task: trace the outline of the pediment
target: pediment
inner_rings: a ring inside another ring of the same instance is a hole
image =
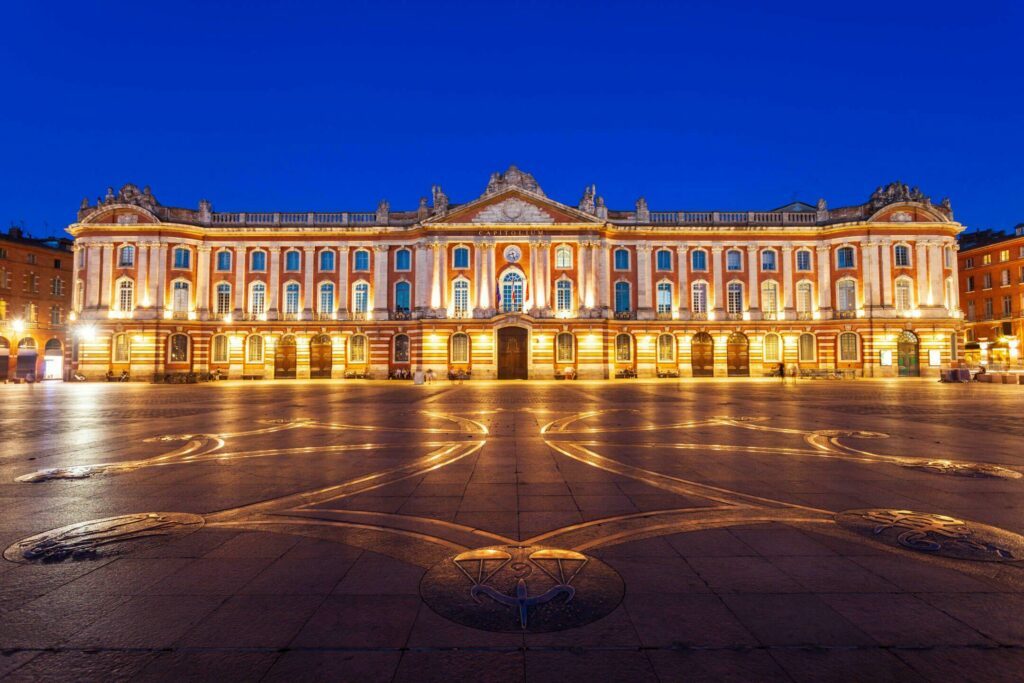
[[[99,208],[91,213],[81,221],[82,223],[97,224],[119,224],[123,225],[144,224],[153,224],[159,222],[158,218],[150,211],[142,207],[130,204],[110,204]]]
[[[466,204],[455,207],[444,215],[431,218],[426,222],[431,224],[526,225],[601,223],[596,217],[542,196],[517,188],[511,188],[492,195],[487,195]]]

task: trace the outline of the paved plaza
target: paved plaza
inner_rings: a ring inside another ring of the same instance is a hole
[[[1019,386],[941,385],[933,381],[616,381],[612,382],[474,382],[420,386],[395,382],[232,382],[179,386],[98,383],[0,387],[0,677],[10,680],[351,680],[355,681],[654,680],[1018,680],[1024,667],[1024,515],[1024,429]]]

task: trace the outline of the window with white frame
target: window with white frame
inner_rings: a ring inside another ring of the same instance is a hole
[[[630,269],[630,253],[628,249],[623,248],[619,248],[614,251],[614,269],[618,271],[625,271]]]
[[[319,269],[322,271],[334,271],[335,267],[335,253],[331,250],[322,250],[319,255]]]
[[[266,272],[266,252],[257,250],[252,252],[250,255],[250,270],[254,272]]]
[[[355,252],[353,258],[353,270],[357,272],[368,272],[370,269],[370,252],[365,249],[360,249]]]
[[[126,245],[121,247],[119,253],[118,266],[123,268],[134,266],[135,254],[135,248],[131,245]]]
[[[118,290],[118,310],[123,313],[131,313],[134,309],[134,282],[129,279],[123,279],[119,281]]]
[[[742,270],[742,253],[736,249],[732,249],[726,252],[726,270],[731,271],[738,271]]]
[[[454,364],[469,364],[469,336],[463,333],[456,333],[450,338],[451,350],[451,362]]]
[[[694,271],[707,271],[707,266],[708,260],[706,251],[702,249],[695,249],[691,254],[691,269]]]
[[[628,282],[619,281],[615,285],[614,291],[615,293],[615,313],[631,311],[631,288]]]
[[[178,280],[173,283],[172,300],[172,308],[174,313],[179,314],[183,314],[189,312],[190,302],[190,282]]]
[[[334,310],[334,287],[332,283],[325,283],[320,284],[319,293],[319,312],[322,314],[332,314]]]
[[[903,312],[911,310],[913,306],[912,301],[912,291],[911,282],[909,279],[901,278],[895,282],[895,305],[897,310]]]
[[[572,267],[572,249],[568,246],[563,245],[556,248],[555,253],[555,269],[568,269]]]
[[[761,308],[763,313],[769,316],[777,316],[779,308],[778,284],[774,281],[766,281],[761,284]]]
[[[365,364],[367,361],[367,339],[365,335],[358,334],[351,337],[349,344],[349,362],[355,364]]]
[[[452,295],[454,312],[456,316],[462,317],[467,316],[470,310],[469,296],[470,284],[468,280],[460,278],[454,281],[452,286],[453,290]]]
[[[774,333],[769,333],[765,335],[763,342],[763,358],[765,363],[776,363],[781,362],[781,339],[779,335]]]
[[[368,309],[369,293],[369,285],[363,281],[354,285],[353,294],[353,311],[356,313],[366,313]]]
[[[813,362],[816,358],[816,340],[813,334],[809,333],[804,333],[800,335],[798,342],[798,360],[801,362]]]
[[[574,361],[575,348],[574,337],[571,333],[565,332],[557,334],[556,343],[556,362],[565,363]]]
[[[510,271],[502,278],[501,289],[501,308],[503,312],[521,312],[523,308],[524,284],[523,276],[516,271]]]
[[[250,335],[247,339],[247,348],[246,361],[251,364],[262,363],[264,359],[263,347],[264,347],[262,335]]]
[[[395,284],[395,311],[408,312],[411,305],[411,286],[409,282],[405,281],[401,281]],[[456,306],[458,306],[458,302],[456,299]]]
[[[220,315],[225,315],[230,313],[232,309],[231,292],[231,285],[225,282],[217,283],[215,293],[216,297],[215,312]]]
[[[411,251],[406,248],[400,248],[395,253],[395,271],[406,272],[411,271]]]
[[[735,315],[743,312],[743,287],[742,283],[736,282],[730,282],[727,286],[727,313]]]
[[[299,311],[300,291],[299,283],[291,282],[285,285],[284,308],[284,313],[290,316],[297,315]]]
[[[807,249],[801,249],[796,252],[796,270],[804,272],[810,271],[812,268],[812,252]]]
[[[399,334],[394,337],[393,344],[393,358],[395,363],[406,363],[410,362],[410,348],[411,348],[409,336],[405,334]]]
[[[616,362],[630,362],[632,359],[632,339],[630,335],[625,333],[621,333],[616,336],[615,341],[615,350]]]
[[[837,308],[841,311],[852,311],[857,308],[856,293],[856,282],[851,279],[839,280],[836,285],[837,297]]]
[[[670,250],[666,249],[661,249],[656,252],[656,271],[672,271],[672,254]]]
[[[190,269],[191,253],[188,248],[180,247],[173,250],[173,268],[178,269]]]
[[[250,293],[250,313],[257,316],[261,315],[265,312],[266,296],[266,285],[261,282],[256,282],[251,286]]]
[[[813,309],[813,284],[807,281],[802,281],[797,284],[796,299],[796,309],[799,314],[810,314]]]
[[[859,339],[856,333],[850,332],[845,332],[839,335],[839,360],[845,362],[856,362],[859,358]]]
[[[186,335],[178,333],[170,336],[168,340],[168,359],[170,363],[187,363],[189,359],[190,341]]]
[[[670,363],[675,361],[675,339],[673,335],[669,334],[662,334],[658,336],[657,349],[657,360],[661,363]]]
[[[691,287],[691,309],[693,313],[700,314],[706,314],[708,311],[708,285],[704,282],[694,282]]]
[[[213,337],[212,342],[212,363],[229,363],[229,341],[227,335],[219,334]]]
[[[656,301],[657,313],[664,314],[671,313],[673,306],[673,291],[672,284],[668,282],[658,282],[656,290]]]
[[[231,270],[232,266],[232,255],[230,251],[225,250],[217,251],[216,258],[216,270],[222,272]]]
[[[855,253],[853,247],[846,246],[838,249],[836,253],[836,258],[837,268],[846,269],[855,267]]]
[[[897,267],[909,267],[911,264],[911,255],[909,246],[901,244],[899,244],[894,247],[894,265]]]
[[[130,362],[130,339],[128,335],[124,333],[114,335],[112,362],[117,363],[126,363]]]
[[[761,271],[772,272],[777,271],[777,253],[773,250],[768,249],[761,252]]]
[[[565,279],[561,279],[556,282],[556,311],[562,313],[567,313],[572,311],[572,298],[573,300],[572,281]]]
[[[469,268],[470,262],[470,250],[466,247],[456,247],[453,252],[453,268],[458,269],[465,269]]]
[[[301,270],[301,253],[297,250],[290,250],[285,253],[285,271],[292,272],[297,272]]]

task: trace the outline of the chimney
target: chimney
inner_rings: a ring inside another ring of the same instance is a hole
[[[9,227],[8,236],[15,238],[20,238],[23,236],[23,232],[21,228],[14,226]]]

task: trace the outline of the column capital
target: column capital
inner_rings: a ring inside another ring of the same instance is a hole
[[[640,242],[635,245],[636,250],[640,253],[649,253],[653,250],[653,246],[649,243],[645,242]]]
[[[710,249],[713,254],[720,254],[725,250],[724,246],[718,245],[713,245]]]
[[[385,244],[376,244],[372,246],[374,250],[379,253],[388,251],[391,245]]]
[[[778,248],[784,253],[791,253],[796,248],[792,245],[783,245]]]
[[[211,246],[207,245],[199,245],[196,250],[200,253],[208,253],[212,250]]]
[[[815,249],[819,254],[823,253],[827,253],[831,250],[831,246],[827,245],[816,245]]]
[[[685,255],[688,251],[688,247],[686,246],[677,246],[676,249],[677,254],[681,255]]]
[[[315,246],[307,246],[303,247],[303,252],[307,254],[310,254],[315,252],[316,248]]]
[[[344,246],[339,246],[338,249],[339,254],[346,254],[350,251],[350,247],[346,245],[342,245]]]
[[[746,246],[747,253],[757,253],[762,247],[758,244],[750,244]]]
[[[280,254],[282,250],[282,248],[277,246],[267,247],[267,251],[272,254]]]

